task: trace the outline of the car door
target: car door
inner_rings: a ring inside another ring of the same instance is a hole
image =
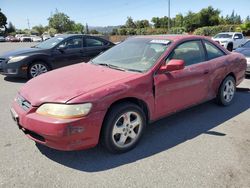
[[[83,55],[86,62],[87,62],[109,48],[110,48],[109,44],[108,42],[96,37],[88,36],[87,35],[84,39],[84,55]]]
[[[83,52],[83,40],[82,36],[74,36],[63,41],[54,49],[52,54],[53,58],[53,64],[55,68],[57,68],[74,64],[79,63],[84,61]]]
[[[155,106],[156,114],[160,117],[164,116],[170,113],[172,113],[201,102],[207,99],[208,95],[209,79],[210,64],[206,62],[205,53],[203,45],[201,40],[193,40],[191,41],[187,41],[180,44],[170,53],[166,60],[166,64],[172,59],[180,59],[184,60],[185,64],[185,68],[181,70],[174,71],[165,73],[156,73],[154,77],[155,101]]]
[[[242,34],[236,33],[234,36],[234,49],[238,48],[240,45],[244,43],[244,38]]]
[[[209,81],[210,79],[208,95],[209,95],[210,100],[211,99],[217,96],[217,90],[225,76],[225,67],[228,62],[232,60],[228,60],[227,55],[226,57],[227,54],[220,49],[215,45],[209,41],[205,40],[203,40],[205,49],[207,56],[207,62],[211,65],[210,68]]]

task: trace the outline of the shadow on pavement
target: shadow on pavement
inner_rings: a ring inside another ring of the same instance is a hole
[[[26,83],[28,80],[23,78],[19,78],[9,77],[4,77],[4,80],[8,82],[22,83]]]
[[[119,155],[110,154],[103,149],[102,147],[98,146],[95,148],[83,151],[64,152],[51,149],[41,145],[37,145],[40,152],[52,160],[66,166],[80,171],[93,172],[102,171],[114,168],[146,158],[159,153],[165,151],[196,137],[202,134],[207,134],[210,136],[218,136],[222,139],[227,135],[224,133],[215,132],[210,130],[231,119],[249,109],[250,105],[250,92],[237,92],[235,100],[231,106],[223,107],[218,106],[212,102],[208,102],[198,106],[189,109],[171,116],[158,121],[150,125],[146,130],[143,138],[137,147],[133,150],[127,153]]]

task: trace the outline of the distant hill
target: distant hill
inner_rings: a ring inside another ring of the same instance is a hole
[[[99,26],[89,26],[89,30],[97,30],[98,32],[105,33],[110,33],[114,30],[112,29],[117,29],[121,27],[122,26],[103,26],[105,27]]]

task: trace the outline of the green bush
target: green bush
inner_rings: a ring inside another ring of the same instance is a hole
[[[213,36],[221,32],[232,32],[236,31],[236,28],[240,26],[238,25],[219,25],[217,26],[212,26],[202,27],[195,30],[194,33],[196,35]]]
[[[186,28],[184,27],[174,27],[170,28],[170,29],[168,33],[171,34],[182,34],[186,32]]]

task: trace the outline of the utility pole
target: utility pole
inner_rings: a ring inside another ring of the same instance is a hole
[[[27,20],[28,28],[30,31],[30,23],[28,17]]]
[[[168,0],[168,33],[170,29],[170,0]]]

